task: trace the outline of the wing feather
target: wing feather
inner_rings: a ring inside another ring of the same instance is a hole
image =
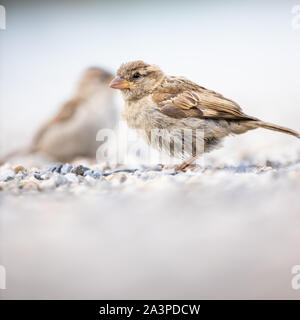
[[[224,97],[220,94],[200,86],[184,78],[167,77],[152,95],[153,101],[158,105],[158,109],[163,113],[169,116],[177,118],[193,117],[204,118],[233,119],[231,120],[258,120],[243,113],[239,105],[233,101]]]

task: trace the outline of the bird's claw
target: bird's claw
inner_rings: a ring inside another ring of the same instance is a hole
[[[197,166],[194,164],[190,164],[185,162],[175,167],[175,172],[177,172],[181,171],[185,172],[189,169],[193,169]]]

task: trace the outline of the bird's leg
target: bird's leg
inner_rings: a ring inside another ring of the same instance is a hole
[[[184,171],[190,167],[197,159],[200,156],[198,155],[194,156],[193,156],[189,158],[179,165],[175,167],[175,171]]]

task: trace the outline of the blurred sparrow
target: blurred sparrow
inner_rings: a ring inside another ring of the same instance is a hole
[[[96,152],[100,143],[96,141],[96,134],[102,128],[114,128],[117,118],[116,111],[113,106],[113,94],[108,88],[108,83],[113,77],[110,73],[99,68],[91,67],[83,74],[76,92],[74,98],[64,104],[59,113],[51,120],[39,130],[33,141],[32,151],[42,152],[55,160],[62,161],[71,161],[77,157],[96,157]]]
[[[289,134],[300,138],[300,134],[293,130],[260,120],[256,118],[245,114],[237,103],[215,92],[200,86],[184,78],[165,75],[160,68],[154,65],[150,65],[142,61],[135,61],[121,65],[117,72],[117,76],[110,82],[110,87],[121,90],[125,103],[123,116],[129,127],[140,130],[147,142],[153,145],[153,133],[159,134],[157,130],[165,129],[159,138],[159,143],[154,144],[155,147],[171,152],[170,154],[186,160],[176,169],[183,170],[190,165],[204,152],[208,152],[218,146],[223,138],[231,134],[240,134],[256,128],[264,128]],[[192,132],[191,136],[182,133],[187,129]],[[202,145],[202,151],[195,146]],[[199,129],[203,134],[198,134]]]

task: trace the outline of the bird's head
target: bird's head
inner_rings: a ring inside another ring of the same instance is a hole
[[[132,100],[139,99],[151,93],[163,79],[164,75],[160,68],[154,65],[150,65],[140,60],[122,64],[118,70],[116,76],[110,83],[109,87],[116,89],[120,89],[122,93],[125,100]]]
[[[113,76],[111,73],[101,68],[97,67],[90,67],[83,73],[81,77],[78,85],[77,92],[78,96],[85,97],[92,95],[102,89],[106,89],[108,84],[112,80]]]

